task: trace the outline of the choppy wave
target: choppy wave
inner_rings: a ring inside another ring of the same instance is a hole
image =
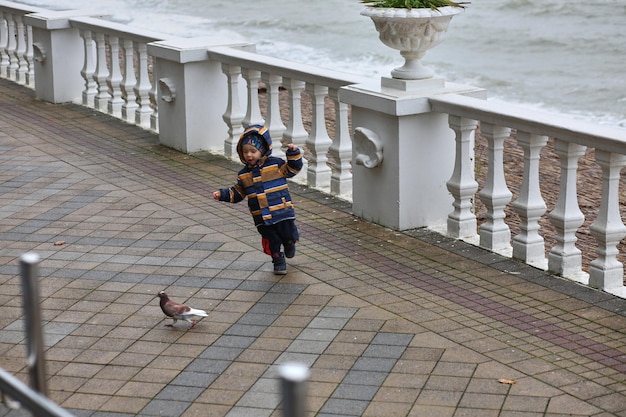
[[[487,89],[490,97],[524,106],[565,113],[603,123],[626,126],[626,44],[623,40],[623,28],[626,21],[626,0],[605,0],[594,2],[579,0],[474,0],[464,12],[454,18],[443,43],[427,53],[423,63],[435,69],[438,75],[454,82],[471,84]],[[182,36],[222,35],[231,39],[255,42],[260,53],[302,63],[375,77],[389,74],[389,70],[403,63],[399,53],[382,45],[371,21],[359,14],[364,6],[357,0],[263,0],[121,0],[18,0],[18,2],[54,9],[85,9],[111,15],[113,19],[133,26],[152,29],[157,28],[160,32]]]

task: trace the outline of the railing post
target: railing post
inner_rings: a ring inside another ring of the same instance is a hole
[[[308,159],[307,180],[309,186],[320,189],[330,189],[331,170],[328,164],[328,151],[332,143],[327,131],[325,117],[325,99],[328,94],[328,89],[326,86],[314,84],[306,84],[306,90],[312,101],[312,122],[311,131],[305,143],[310,155]]]
[[[8,30],[8,15],[0,9],[0,77],[8,77],[9,55],[7,50],[8,48],[9,37]]]
[[[283,158],[285,157],[285,153],[282,148],[283,147],[282,138],[286,128],[282,120],[280,112],[279,89],[282,83],[282,77],[273,74],[265,73],[261,73],[261,80],[266,86],[266,125],[269,129],[273,144],[272,145],[273,148],[272,155],[278,157]]]
[[[159,114],[158,121],[160,143],[183,152],[194,152],[202,150],[209,150],[220,152],[224,151],[224,142],[228,135],[228,127],[222,117],[228,106],[228,81],[222,70],[222,63],[209,60],[208,47],[232,45],[228,40],[221,40],[209,37],[205,38],[175,39],[152,42],[148,44],[148,54],[152,56],[158,79],[153,81],[157,83],[157,95]]]
[[[578,281],[588,283],[588,275],[582,272],[582,251],[576,247],[576,233],[583,224],[585,218],[578,205],[577,180],[578,161],[585,153],[586,147],[578,144],[568,142],[554,138],[554,151],[559,156],[561,173],[558,199],[553,211],[549,214],[549,218],[556,231],[555,239],[556,243],[549,252],[548,259],[548,270],[567,277],[576,277]]]
[[[331,187],[331,194],[341,196],[350,196],[352,193],[352,166],[351,162],[352,150],[352,146],[348,123],[349,106],[339,100],[338,90],[332,87],[329,91],[329,96],[333,100],[335,108],[335,134],[331,145],[329,149],[329,153],[333,160],[333,166],[330,185]]]
[[[444,228],[452,203],[452,199],[446,185],[453,171],[455,150],[454,132],[449,128],[447,115],[431,112],[428,97],[433,94],[456,93],[484,97],[484,90],[446,83],[439,79],[416,81],[393,80],[384,78],[380,85],[353,85],[340,88],[340,101],[351,105],[353,130],[359,130],[364,147],[353,146],[352,164],[353,186],[353,211],[355,215],[390,228],[402,230],[426,226]],[[382,159],[373,153],[382,154]]]
[[[85,82],[81,75],[81,69],[84,63],[84,43],[77,29],[71,27],[69,18],[78,15],[78,11],[56,12],[51,11],[25,15],[24,20],[26,24],[32,26],[34,71],[36,97],[42,100],[53,103],[80,102]]]
[[[624,270],[623,264],[617,258],[618,252],[617,245],[626,235],[626,227],[623,223],[620,212],[619,192],[620,172],[626,164],[626,156],[602,150],[595,149],[596,162],[602,169],[602,194],[601,203],[597,217],[590,227],[590,231],[598,243],[597,258],[590,263],[589,276],[589,285],[625,297],[626,293],[623,280]]]
[[[449,115],[449,125],[455,133],[455,160],[453,173],[446,185],[454,200],[453,204],[454,210],[448,215],[447,224],[447,233],[454,238],[475,238],[477,234],[477,221],[474,209],[474,200],[478,185],[476,181],[474,172],[475,164],[474,157],[475,131],[479,122],[475,120]]]
[[[281,382],[283,417],[304,417],[306,412],[306,398],[305,383],[309,375],[309,370],[304,364],[290,363],[286,363],[280,366],[279,374]]]
[[[287,144],[292,143],[302,147],[305,145],[308,134],[303,125],[302,112],[302,93],[305,89],[306,82],[289,78],[283,78],[283,85],[288,89],[289,103],[289,117],[287,129],[283,134],[283,143]],[[307,172],[308,168],[308,163],[304,157],[302,172]],[[298,177],[295,177],[296,182]]]
[[[487,123],[481,123],[481,133],[488,142],[489,162],[487,179],[483,189],[479,192],[479,197],[487,209],[485,217],[486,221],[480,226],[480,246],[496,252],[507,253],[512,250],[510,229],[505,220],[506,216],[505,209],[511,200],[512,194],[507,186],[504,171],[504,141],[510,136],[510,129]]]
[[[108,86],[110,98],[107,109],[108,113],[118,118],[121,118],[122,112],[122,106],[124,103],[122,96],[121,83],[123,79],[120,69],[120,61],[119,57],[120,53],[119,38],[116,36],[107,35],[109,47],[108,54],[108,60],[110,63],[110,68],[109,75],[106,81]]]
[[[38,272],[38,265],[40,258],[36,253],[27,253],[22,255],[20,261],[23,293],[27,340],[27,362],[30,373],[32,388],[44,395],[47,395],[47,389],[45,367],[45,361],[43,347],[43,333],[41,323],[41,316],[39,295]]]
[[[107,58],[105,33],[96,32],[94,36],[96,48],[96,67],[93,76],[97,86],[97,92],[94,98],[94,107],[98,110],[105,113],[108,111],[108,104],[111,98],[107,82],[109,76],[109,72]]]
[[[545,240],[539,233],[540,226],[539,221],[546,211],[547,207],[541,193],[539,177],[539,162],[541,149],[547,144],[548,137],[540,135],[532,134],[528,132],[517,131],[517,141],[524,151],[524,174],[518,199],[514,201],[512,206],[520,219],[520,233],[513,238],[513,257],[540,268],[546,268],[547,260],[545,256]]]
[[[241,93],[244,89],[240,87],[241,71],[241,67],[236,65],[222,64],[222,72],[226,75],[228,82],[228,103],[227,108],[222,117],[228,128],[228,134],[224,144],[224,152],[226,157],[238,161],[237,146],[239,138],[244,131],[242,122],[245,114],[241,106]]]

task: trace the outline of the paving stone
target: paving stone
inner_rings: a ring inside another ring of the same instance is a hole
[[[626,368],[626,301],[424,229],[396,232],[354,217],[350,203],[294,183],[290,186],[296,207],[301,239],[286,276],[274,276],[245,204],[229,205],[212,201],[211,190],[232,184],[240,165],[204,151],[188,156],[159,145],[156,134],[75,104],[51,105],[34,99],[33,91],[0,78],[0,274],[0,366],[27,381],[19,255],[35,250],[43,257],[39,269],[50,395],[75,415],[89,417],[218,415],[222,417],[276,417],[280,415],[280,366],[289,361],[309,366],[307,386],[309,411],[319,416],[431,417],[446,416],[552,417],[569,415],[626,416]],[[209,315],[192,329],[185,323],[167,329],[156,295],[160,290],[206,309]],[[0,416],[26,415],[0,406]]]

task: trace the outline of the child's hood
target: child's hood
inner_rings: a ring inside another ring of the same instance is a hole
[[[237,151],[239,156],[242,163],[246,164],[246,161],[243,155],[243,145],[244,139],[254,136],[264,143],[265,151],[262,155],[262,158],[265,158],[271,155],[272,149],[272,142],[268,128],[266,126],[258,125],[252,125],[245,129],[240,138],[237,145]]]

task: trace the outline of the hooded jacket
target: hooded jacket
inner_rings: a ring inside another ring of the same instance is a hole
[[[220,189],[220,200],[232,203],[237,203],[248,197],[248,206],[256,226],[263,225],[271,225],[287,219],[295,219],[295,213],[288,187],[287,178],[293,177],[301,170],[303,165],[301,151],[287,149],[286,153],[287,161],[271,156],[272,148],[272,143],[267,126],[254,125],[247,128],[241,136],[237,146],[237,151],[241,160],[245,166],[239,171],[236,184],[229,188]],[[256,166],[248,166],[243,154],[243,141],[251,135],[255,136],[265,144],[265,152]]]

